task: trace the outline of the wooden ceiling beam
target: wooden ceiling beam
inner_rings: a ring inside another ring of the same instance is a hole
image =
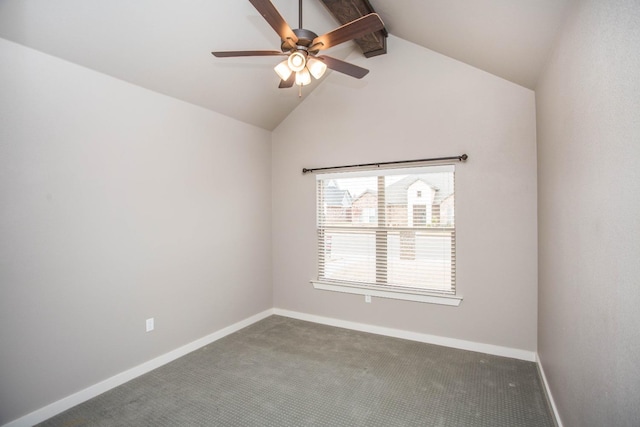
[[[368,0],[321,0],[333,16],[343,25],[375,11]],[[362,50],[365,57],[370,57],[385,54],[387,50],[386,41],[388,34],[385,28],[381,30],[364,36],[354,40]]]

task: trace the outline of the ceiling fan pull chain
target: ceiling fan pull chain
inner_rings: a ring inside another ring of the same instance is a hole
[[[302,92],[302,85],[298,85],[299,87],[299,97],[300,99],[302,95],[301,90]]]

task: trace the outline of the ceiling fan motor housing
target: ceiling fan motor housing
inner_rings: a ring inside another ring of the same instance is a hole
[[[319,36],[317,34],[309,30],[303,29],[293,29],[294,34],[299,38],[294,48],[289,40],[282,40],[281,48],[282,52],[287,53],[291,52],[296,49],[300,51],[301,50],[310,53],[315,54],[319,52],[319,49],[314,49],[313,51],[309,51],[308,48],[311,44],[313,40]]]

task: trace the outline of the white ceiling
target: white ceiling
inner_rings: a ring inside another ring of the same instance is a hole
[[[274,129],[300,102],[297,88],[277,89],[279,79],[272,69],[279,57],[215,58],[209,53],[213,50],[234,50],[279,49],[280,39],[247,0],[54,0],[0,0],[0,36],[83,66],[269,130]],[[461,61],[526,87],[533,89],[563,19],[569,0],[370,0],[391,34]],[[318,0],[303,0],[304,27],[321,35],[339,25]],[[298,27],[298,0],[271,0],[293,29]],[[344,59],[359,48],[350,42],[326,51],[329,55]],[[319,85],[321,80],[303,88],[303,97]],[[357,63],[366,68],[367,59]]]

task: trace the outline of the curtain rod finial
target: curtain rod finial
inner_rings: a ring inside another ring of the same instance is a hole
[[[464,154],[460,157],[461,161],[466,161],[468,159],[468,155],[466,154]]]

